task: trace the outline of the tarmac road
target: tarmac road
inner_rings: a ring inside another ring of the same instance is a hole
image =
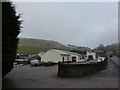
[[[118,88],[118,68],[109,60],[108,64],[108,68],[105,70],[100,71],[96,73],[92,74],[88,76],[76,78],[61,78],[57,77],[57,73],[58,67],[57,65],[49,67],[40,66],[38,67],[32,67],[29,65],[22,66],[16,67],[3,79],[3,88]]]
[[[120,60],[119,62],[120,58],[116,56],[112,56],[114,57],[111,57],[111,60],[119,66],[120,66]]]

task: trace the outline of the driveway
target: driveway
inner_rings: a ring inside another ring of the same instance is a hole
[[[36,67],[32,67],[29,65],[14,67],[14,68],[3,80],[3,88],[118,88],[118,68],[109,60],[108,64],[108,68],[105,70],[100,71],[96,73],[92,74],[88,76],[76,78],[61,78],[57,76],[58,67],[57,65],[49,67],[40,66]]]

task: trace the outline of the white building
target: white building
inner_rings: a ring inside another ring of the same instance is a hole
[[[61,50],[51,49],[49,50],[41,56],[41,60],[45,62],[50,61],[52,61],[58,63],[58,61],[62,61],[60,62],[64,61],[63,62],[69,61],[74,62],[79,62],[87,60],[85,59],[87,58],[83,55],[72,52]]]
[[[89,60],[87,61],[92,60],[98,58],[96,57],[96,53],[94,52],[87,52],[87,55],[86,60]]]
[[[38,57],[39,55],[41,57],[45,52],[46,51],[42,51],[38,53]]]

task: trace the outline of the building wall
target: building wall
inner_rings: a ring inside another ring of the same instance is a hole
[[[78,58],[77,62],[79,62],[86,61],[86,57],[81,55],[82,56],[78,56]]]
[[[76,57],[76,61],[77,63],[79,58],[78,55],[74,55],[72,54],[69,56],[71,57],[71,61],[72,61],[72,57]]]
[[[76,57],[76,62],[81,62],[86,60],[86,57],[82,55],[72,55],[74,54],[68,55],[61,55],[60,53],[54,52],[56,51],[49,49],[51,50],[49,50],[41,56],[41,60],[45,62],[50,61],[52,61],[58,63],[58,61],[68,61],[72,61],[72,57]],[[83,59],[83,57],[84,57],[84,58]],[[63,59],[64,59],[65,60],[63,60]]]
[[[71,55],[71,60],[72,62],[72,57],[76,57],[76,62],[81,62],[86,60],[86,57],[82,55]],[[83,57],[84,57],[84,58],[83,59]]]
[[[46,52],[44,51],[42,51],[40,52],[39,52],[38,56],[42,57],[41,56]]]
[[[49,50],[41,56],[41,60],[45,62],[50,61],[56,62],[61,61],[61,55],[60,54],[55,52],[56,51],[50,50]]]
[[[63,61],[63,57],[64,57],[64,61],[72,61],[71,57],[68,55],[69,56],[63,55],[61,55],[61,61]]]
[[[41,60],[45,61],[43,62],[52,61],[58,63],[58,61],[67,61],[71,61],[71,57],[68,55],[62,55],[58,53],[53,50],[50,50],[48,51],[41,56]],[[64,57],[64,60],[63,59]]]

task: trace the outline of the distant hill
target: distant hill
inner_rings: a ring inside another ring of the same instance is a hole
[[[83,51],[86,50],[87,51],[91,51],[92,49],[88,47],[79,46],[68,44],[67,43],[67,47],[74,49]]]
[[[60,43],[56,41],[48,40],[39,39],[25,38],[19,38],[19,43],[17,51],[17,53],[22,54],[36,54],[40,52],[41,51],[46,51],[50,49],[55,49],[66,50],[68,51],[75,50],[81,51],[88,50],[86,51],[91,50],[90,48],[86,47],[75,46],[71,45],[73,46],[69,45],[65,45]]]
[[[66,46],[56,41],[48,40],[39,39],[25,38],[20,38],[19,41],[19,45],[32,46],[39,46],[44,47],[55,48],[64,47],[65,49]]]

